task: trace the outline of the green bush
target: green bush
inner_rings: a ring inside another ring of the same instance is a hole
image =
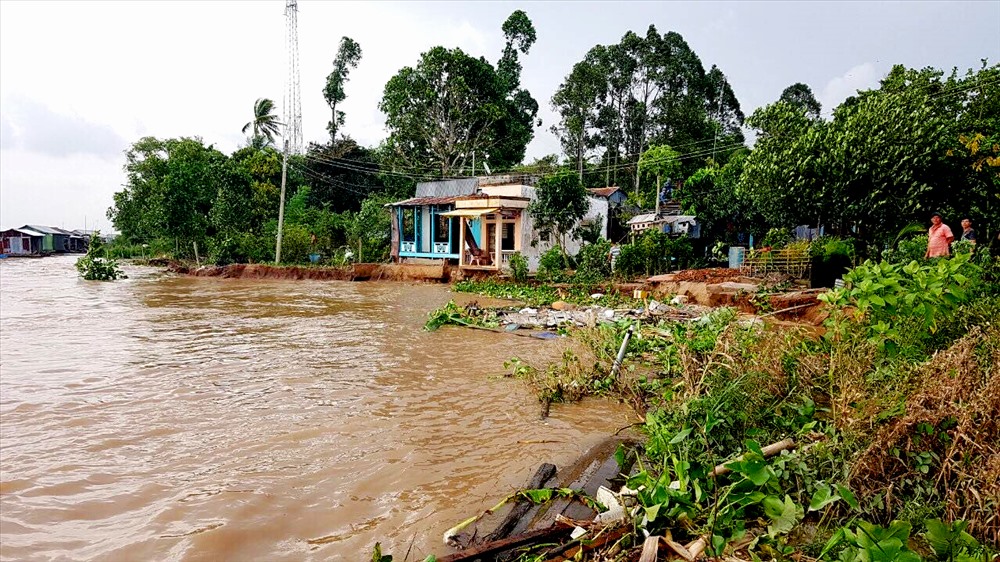
[[[540,256],[537,276],[540,280],[559,282],[565,280],[565,259],[561,247],[557,245],[546,251]]]
[[[693,256],[693,247],[690,239],[683,237],[674,238],[662,232],[655,230],[645,230],[633,244],[621,246],[621,252],[616,261],[616,270],[622,277],[633,277],[641,275],[654,275],[674,270],[687,268],[690,264]]]
[[[884,252],[882,258],[889,263],[898,264],[907,264],[915,260],[923,260],[927,250],[928,236],[924,234],[912,238],[900,240],[897,244],[896,248],[890,248]]]
[[[844,276],[845,287],[820,295],[820,299],[838,307],[851,306],[856,310],[856,318],[862,323],[870,340],[892,349],[904,342],[918,343],[938,331],[941,322],[947,319],[963,303],[969,300],[972,280],[979,277],[979,268],[971,263],[969,254],[962,254],[949,259],[945,258],[929,262],[913,260],[905,266],[884,261],[877,263],[868,260]]]
[[[770,247],[775,249],[780,248],[788,244],[792,239],[790,231],[786,229],[778,228],[772,228],[766,233],[759,246],[766,247]]]
[[[515,252],[510,256],[509,265],[513,279],[517,282],[522,283],[526,281],[528,276],[529,267],[527,259],[519,252]]]
[[[574,281],[585,283],[595,283],[605,280],[610,277],[611,273],[610,255],[611,245],[610,241],[602,240],[582,247],[576,259],[577,263],[577,269],[574,276]]]
[[[95,231],[92,235],[86,255],[77,260],[75,267],[83,278],[88,280],[111,281],[120,278],[125,278],[126,276],[115,260],[108,257],[98,231]]]

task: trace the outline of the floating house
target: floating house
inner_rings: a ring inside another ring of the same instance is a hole
[[[34,231],[43,235],[42,246],[41,253],[61,253],[71,251],[70,233],[66,231],[52,227],[37,225],[25,225],[20,228]]]
[[[510,175],[470,178],[417,183],[416,197],[388,205],[394,212],[391,234],[391,255],[394,261],[401,262],[417,260],[445,260],[467,270],[497,271],[508,267],[511,255],[518,252],[526,258],[531,271],[537,270],[540,255],[555,245],[557,241],[544,238],[534,227],[528,207],[536,195],[535,177]],[[580,223],[600,221],[600,231],[605,237],[607,232],[608,202],[605,198],[589,196],[589,210]],[[580,242],[572,240],[567,243],[567,253],[577,253]]]
[[[43,234],[33,230],[25,228],[18,228],[0,232],[0,254],[13,255],[40,255],[42,251],[44,236]]]

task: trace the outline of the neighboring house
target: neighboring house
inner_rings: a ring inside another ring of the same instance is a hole
[[[42,253],[44,235],[31,229],[22,228],[18,229],[10,229],[6,231],[0,232],[0,253],[11,255],[33,255]]]
[[[69,252],[71,247],[70,234],[66,231],[51,227],[36,225],[24,225],[20,229],[28,229],[42,234],[43,236],[41,253],[63,252]]]
[[[527,207],[536,196],[535,179],[529,176],[493,176],[417,183],[416,197],[387,205],[394,210],[391,237],[391,254],[394,260],[421,259],[447,260],[467,270],[499,270],[507,267],[511,255],[518,251],[527,259],[531,272],[537,269],[540,255],[556,244],[556,240],[543,240],[535,228]],[[608,209],[607,199],[590,196],[588,211],[581,222],[601,220],[601,233],[606,236]],[[568,240],[566,251],[571,254],[579,252],[580,241]]]
[[[700,238],[700,227],[694,215],[666,214],[662,211],[658,213],[650,213],[637,215],[627,222],[630,230],[634,234],[650,229],[655,229],[668,234],[679,235],[685,235],[691,238]]]
[[[616,207],[627,200],[627,194],[618,187],[606,187],[604,188],[589,188],[587,190],[592,196],[602,198],[608,201],[610,207]]]

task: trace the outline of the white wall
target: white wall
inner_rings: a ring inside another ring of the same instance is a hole
[[[551,235],[549,241],[545,242],[540,239],[539,234],[535,229],[533,220],[529,213],[525,212],[522,224],[521,241],[521,252],[527,259],[530,271],[535,272],[538,267],[540,255],[560,243]],[[599,216],[601,220],[601,231],[603,236],[607,237],[608,213],[609,209],[608,200],[601,198],[588,196],[589,207],[582,220],[596,220]],[[571,236],[567,236],[565,250],[571,255],[578,253],[582,245],[579,240],[574,240]],[[522,196],[535,200],[535,188],[528,186],[523,186]]]

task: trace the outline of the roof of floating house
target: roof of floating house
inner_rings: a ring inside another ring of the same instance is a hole
[[[39,225],[26,225],[20,228],[24,229],[28,229],[42,234],[43,235],[60,235],[67,236],[70,234],[68,232],[52,227],[43,226]]]

